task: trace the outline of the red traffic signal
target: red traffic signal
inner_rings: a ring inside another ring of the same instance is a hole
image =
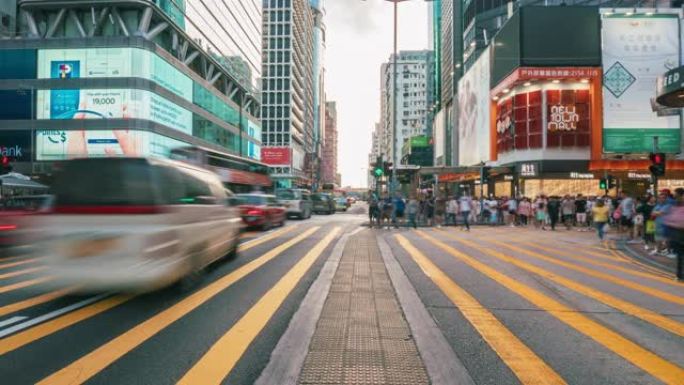
[[[8,166],[10,163],[10,158],[6,156],[2,156],[2,161],[1,159],[2,166]]]
[[[657,165],[662,164],[664,164],[666,160],[665,154],[663,153],[651,153],[649,157],[652,163]]]
[[[666,157],[664,153],[652,153],[648,155],[651,162],[651,166],[649,168],[650,172],[655,176],[662,176],[665,174],[666,164]]]

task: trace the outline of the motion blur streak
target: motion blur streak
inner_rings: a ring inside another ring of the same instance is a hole
[[[79,322],[85,320],[130,300],[132,296],[126,296],[121,295],[109,298],[45,323],[39,325],[31,329],[10,336],[0,340],[0,355],[3,355],[14,350],[61,330]]]
[[[189,296],[180,302],[142,323],[55,373],[40,381],[39,384],[48,385],[56,385],[60,384],[71,385],[84,382],[171,324],[195,309],[238,281],[259,268],[283,252],[306,238],[317,231],[320,227],[313,227],[296,237],[278,246],[234,271]]]
[[[15,262],[0,264],[0,269],[4,269],[6,268],[18,266],[35,262],[39,260],[38,258],[30,258],[32,259],[27,259]]]
[[[27,274],[39,271],[45,269],[44,265],[38,267],[29,268],[22,270],[18,270],[13,272],[2,274],[0,274],[0,279],[5,279],[18,276]]]
[[[178,383],[182,385],[205,384],[220,384],[230,372],[246,350],[306,273],[328,246],[338,235],[340,228],[336,227],[322,240],[316,245],[251,308],[229,331],[221,337]]]
[[[49,281],[53,278],[46,275],[46,277],[41,277],[25,281],[24,281],[9,285],[0,287],[0,293],[4,293],[24,288],[42,283]]]

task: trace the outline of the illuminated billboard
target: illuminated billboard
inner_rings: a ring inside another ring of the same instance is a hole
[[[69,159],[79,157],[94,157],[119,155],[132,156],[150,156],[169,157],[171,149],[189,145],[183,142],[150,132],[133,130],[72,130],[68,131],[56,130],[36,130],[36,161],[53,161]]]
[[[191,78],[153,52],[138,48],[89,48],[87,49],[42,49],[38,51],[38,78],[46,79],[85,78],[112,78],[137,77],[150,80],[189,101],[193,101],[193,82]]]
[[[37,119],[146,119],[172,128],[192,136],[192,127],[193,121],[191,112],[149,91],[133,89],[58,89],[56,90],[38,90],[37,95]]]
[[[658,138],[659,152],[678,153],[680,149],[680,116],[660,116],[652,107],[651,100],[655,98],[657,77],[680,64],[680,39],[678,14],[659,13],[655,15],[612,15],[603,17],[603,64],[604,70],[603,83],[604,115],[603,144],[605,153],[645,153],[653,151],[654,137]]]
[[[490,54],[488,47],[458,83],[459,122],[458,126],[459,140],[459,165],[466,166],[476,165],[481,162],[490,160],[490,101],[489,97],[490,87]]]

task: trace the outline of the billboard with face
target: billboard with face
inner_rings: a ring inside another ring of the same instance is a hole
[[[476,62],[461,79],[458,84],[459,99],[458,104],[458,124],[457,129],[459,137],[459,165],[466,166],[474,165],[490,159],[490,100],[489,96],[490,88],[490,56],[489,48],[484,51]]]

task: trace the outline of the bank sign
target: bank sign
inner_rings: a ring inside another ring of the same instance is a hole
[[[31,161],[31,146],[30,131],[26,130],[0,130],[0,155],[9,157],[14,161],[23,162],[27,162]]]
[[[679,13],[660,13],[653,15],[635,15],[628,17],[618,15],[604,16],[602,22],[604,78],[603,76],[604,118],[603,143],[605,153],[647,153],[653,151],[654,137],[658,138],[659,152],[678,153],[680,149],[680,116],[660,116],[654,108],[658,76],[680,65],[680,46]]]

